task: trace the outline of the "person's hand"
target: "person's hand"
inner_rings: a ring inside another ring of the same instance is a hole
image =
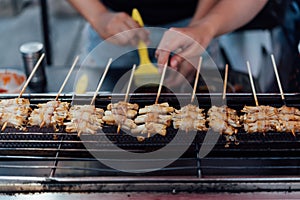
[[[101,14],[97,23],[94,23],[94,27],[101,37],[105,39],[109,39],[109,41],[115,44],[122,45],[132,45],[136,46],[140,40],[142,40],[147,43],[148,43],[148,38],[149,32],[145,29],[140,27],[138,23],[131,18],[127,13],[123,12],[113,13],[115,12],[113,12],[108,11]]]
[[[169,64],[171,68],[178,69],[184,60],[188,60],[195,57],[199,57],[212,40],[214,36],[213,32],[207,24],[203,23],[199,23],[189,27],[183,28],[171,28],[167,31],[164,34],[157,49],[155,54],[157,59],[158,66],[161,67],[170,59],[170,63]],[[174,55],[170,58],[170,53],[174,53]]]
[[[186,61],[184,61],[180,63],[180,68],[179,66],[178,70],[169,70],[167,74],[164,82],[167,87],[171,88],[173,87],[181,89],[179,90],[181,91],[185,89],[180,87],[186,87],[186,81],[190,83],[191,83],[194,81],[197,69],[190,63]]]

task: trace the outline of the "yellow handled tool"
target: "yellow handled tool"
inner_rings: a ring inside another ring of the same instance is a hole
[[[140,60],[140,62],[134,74],[134,82],[136,86],[141,86],[146,84],[150,82],[157,83],[159,83],[160,77],[161,76],[158,71],[158,68],[150,61],[147,46],[143,41],[139,41],[138,46],[138,52]],[[139,24],[142,28],[144,25],[143,21],[139,12],[135,7],[132,12],[132,18],[139,23]]]

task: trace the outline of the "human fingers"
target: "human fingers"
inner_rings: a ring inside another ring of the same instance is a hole
[[[114,32],[120,33],[120,35],[118,39],[119,44],[124,45],[130,44],[134,46],[137,46],[138,42],[141,40],[148,44],[149,40],[149,31],[148,31],[145,29],[140,27],[138,23],[134,21],[131,17],[127,16],[126,19],[124,15],[124,18],[117,23],[116,31]]]
[[[179,68],[179,64],[180,66],[182,62],[186,60],[191,60],[196,57],[199,57],[204,51],[205,50],[198,45],[192,44],[193,45],[186,46],[185,49],[181,49],[181,51],[173,55],[172,56],[170,59],[170,66],[173,68]]]
[[[170,52],[168,51],[158,50],[160,51],[156,50],[155,55],[155,56],[157,59],[157,64],[159,72],[162,73],[164,67],[167,62],[168,64],[169,55],[170,57]]]
[[[129,39],[131,39],[130,44],[136,46],[140,40],[144,41],[145,43],[149,43],[149,31],[139,25],[139,23],[134,20],[130,17],[125,20],[125,24],[127,25],[128,30],[132,30],[130,32],[130,34],[128,34]]]
[[[132,43],[132,38],[134,38],[134,35],[130,32],[125,24],[119,24],[118,27],[113,30],[114,29],[110,29],[112,36],[106,39],[108,40],[108,41],[118,45],[125,45],[130,44],[131,41]],[[114,33],[116,34],[113,34]]]
[[[155,54],[158,62],[159,67],[160,66],[167,62],[171,53],[172,52],[176,52],[180,50],[185,47],[186,43],[186,39],[180,32],[176,31],[174,31],[174,28],[172,28],[167,31],[164,34],[158,46]],[[175,69],[177,68],[177,64],[174,64],[170,66],[173,67]]]
[[[112,42],[119,45],[125,45],[130,43],[131,41],[135,36],[136,35],[128,30],[130,30],[134,28],[138,28],[139,26],[131,18],[128,14],[123,12],[118,12],[120,13],[106,13],[103,17],[104,20],[106,24],[101,28],[101,32],[103,33],[103,37],[110,40]]]
[[[187,81],[190,83],[192,83],[194,79],[196,70],[195,67],[192,66],[192,64],[186,61],[183,61],[178,69],[178,71],[174,71],[170,73],[168,73],[168,75],[165,81],[165,84],[169,87],[180,87],[184,83]]]

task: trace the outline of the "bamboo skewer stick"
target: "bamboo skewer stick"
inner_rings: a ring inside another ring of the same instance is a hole
[[[201,57],[203,56],[200,56],[198,64],[197,71],[194,84],[193,91],[191,99],[191,104],[194,100],[195,96],[198,83],[200,72],[201,67],[203,58]]]
[[[126,103],[128,99],[128,97],[132,83],[133,77],[134,77],[134,73],[136,68],[136,64],[134,64],[132,70],[129,81],[126,92],[124,100]]]
[[[124,102],[127,102],[128,98],[128,97],[132,83],[133,77],[134,77],[134,73],[136,68],[136,64],[134,64],[132,70],[128,84],[124,100]],[[118,124],[117,133],[121,132],[120,131],[121,126],[122,125]]]
[[[95,92],[91,102],[90,105],[94,104],[94,103],[96,99],[96,97],[103,83],[109,68],[112,62],[112,58],[110,58],[106,66],[105,71],[104,71],[100,81]]]
[[[274,56],[275,55],[271,54],[271,58],[275,74],[279,89],[280,90],[281,98],[283,101],[286,106],[286,103],[282,87],[281,82],[279,77],[277,68]]]
[[[6,129],[8,122],[6,121],[3,125],[1,129],[1,131],[4,131]]]
[[[96,91],[95,91],[92,99],[90,105],[93,105],[96,99],[96,97],[102,85],[107,73],[110,66],[112,62],[112,58],[110,58],[103,73],[101,78],[98,84]],[[82,135],[81,134],[81,131],[78,131],[78,128],[76,124],[75,123],[76,130],[77,128],[78,136]]]
[[[45,56],[45,53],[43,53],[40,57],[36,64],[35,65],[30,75],[27,79],[20,93],[19,92],[19,97],[18,95],[17,99],[21,98],[22,95],[26,89],[33,76],[40,65],[42,61]],[[2,125],[1,131],[4,131],[7,126],[8,122],[6,122],[8,121],[4,122],[3,127]]]
[[[228,75],[228,69],[229,67],[227,63],[225,66],[224,82],[223,88],[223,92],[222,99],[224,104],[225,104],[226,94],[227,89]],[[226,140],[227,141],[225,146],[229,146],[232,140],[233,142],[234,140],[234,142],[237,146],[239,143],[238,139],[237,139],[236,135],[232,135],[230,136],[227,135],[225,136]],[[236,128],[234,133],[237,134],[237,130]]]
[[[162,73],[160,82],[157,95],[156,97],[155,104],[159,103],[158,102],[158,100],[160,96],[163,83],[166,72],[167,66],[167,62],[164,66],[164,68]]]
[[[76,57],[72,65],[72,66],[69,71],[66,77],[65,78],[65,79],[61,87],[60,88],[60,89],[56,96],[55,101],[58,101],[58,99],[60,95],[68,80],[71,74],[77,63],[79,59],[79,56],[76,56]],[[44,119],[40,125],[40,128],[44,127],[44,126],[46,122],[45,123]]]
[[[27,80],[24,85],[18,97],[19,98],[20,98],[26,89],[33,76],[40,65],[42,61],[45,56],[45,53],[43,53],[40,57],[36,64],[35,65],[30,75],[27,79]]]
[[[257,97],[255,88],[252,75],[251,69],[249,61],[247,61],[247,65],[249,77],[252,90],[256,106],[259,106]]]
[[[225,100],[226,96],[227,83],[228,77],[228,64],[226,64],[225,69],[225,75],[224,79],[223,94],[222,99]]]
[[[71,74],[77,63],[79,59],[79,56],[76,56],[76,57],[66,77],[61,87],[60,86],[60,90],[59,90],[57,95],[55,99],[55,101],[57,101],[59,97],[67,82]]]
[[[281,83],[278,73],[277,67],[274,56],[275,55],[271,54],[271,58],[274,70],[276,77],[276,78],[280,92],[281,96],[281,98],[285,106],[287,106],[287,105],[284,94]],[[294,129],[291,130],[291,131],[294,136],[296,136],[296,134]]]

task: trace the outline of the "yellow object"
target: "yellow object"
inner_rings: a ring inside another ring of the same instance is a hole
[[[150,62],[147,46],[143,41],[139,41],[138,46],[138,52],[140,60],[140,62],[134,74],[134,81],[136,86],[140,86],[148,83],[151,82],[155,83],[159,83],[159,81],[161,76],[158,71],[158,69],[155,65]],[[139,23],[139,24],[142,28],[144,25],[143,21],[140,14],[136,8],[134,8],[132,12],[132,18]]]
[[[83,74],[78,80],[76,85],[75,92],[77,94],[83,94],[85,93],[88,86],[88,78],[87,74]]]

